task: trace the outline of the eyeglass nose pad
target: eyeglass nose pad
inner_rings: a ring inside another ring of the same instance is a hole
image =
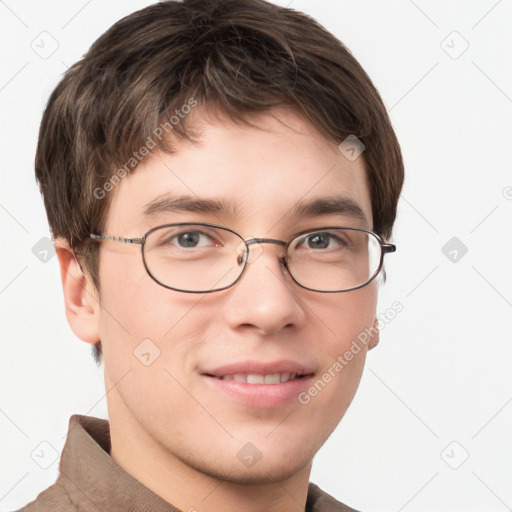
[[[237,256],[237,262],[239,266],[245,263],[253,263],[262,254],[263,250],[262,245],[253,238],[246,241],[242,241],[236,248]],[[251,246],[249,249],[249,245]]]
[[[247,262],[248,258],[248,254],[249,250],[245,242],[241,241],[237,246],[235,249],[235,251],[237,255],[237,262],[238,266],[242,266],[243,265]]]
[[[248,252],[245,250],[237,256],[237,264],[241,267],[244,263],[247,257],[246,253]]]

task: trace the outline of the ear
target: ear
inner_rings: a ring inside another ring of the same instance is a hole
[[[88,343],[94,344],[100,341],[99,332],[99,321],[100,315],[99,296],[95,288],[89,278],[84,274],[77,261],[74,254],[66,240],[58,239],[55,243],[55,249],[59,261],[61,277],[64,295],[66,315],[70,327],[78,338]]]
[[[380,340],[380,333],[378,325],[378,320],[379,319],[375,318],[374,325],[372,331],[373,333],[369,341],[368,346],[368,350],[375,348],[378,344]]]

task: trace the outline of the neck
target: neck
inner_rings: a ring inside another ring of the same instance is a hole
[[[185,512],[211,512],[221,510],[226,512],[243,510],[249,512],[282,512],[286,511],[301,512],[305,510],[311,466],[311,461],[292,476],[282,480],[269,482],[265,479],[245,483],[237,480],[235,475],[222,478],[197,468],[186,461],[180,459],[151,438],[135,420],[127,423],[123,417],[123,422],[110,421],[111,441],[111,456],[122,468],[164,500]]]

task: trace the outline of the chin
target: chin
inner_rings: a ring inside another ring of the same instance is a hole
[[[311,464],[312,460],[304,461],[296,461],[292,464],[281,461],[277,462],[264,462],[262,459],[253,466],[248,468],[240,463],[233,465],[229,468],[210,468],[208,474],[227,482],[240,485],[256,485],[273,484],[277,482],[284,482],[292,477]]]
[[[255,451],[254,445],[250,446],[246,445],[231,457],[226,457],[227,450],[221,457],[214,457],[206,459],[199,459],[195,456],[180,458],[185,464],[204,474],[219,480],[241,485],[255,485],[270,484],[287,480],[312,464],[314,452],[306,453],[303,446],[288,450],[273,450],[265,454],[266,449],[259,453]],[[248,454],[255,456],[252,460],[244,461],[244,456]]]

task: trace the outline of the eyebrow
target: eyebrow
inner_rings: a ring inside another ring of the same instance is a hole
[[[223,202],[219,200],[195,197],[190,195],[174,196],[170,194],[163,194],[146,204],[143,211],[144,216],[148,217],[162,213],[188,212],[221,214],[235,216],[238,210],[235,204]],[[300,202],[292,208],[288,215],[300,217],[312,217],[333,214],[340,214],[351,218],[356,221],[367,223],[368,221],[364,212],[357,202],[350,198],[343,196],[335,196],[315,199],[307,202],[303,201]]]
[[[366,224],[368,220],[363,210],[355,200],[344,196],[334,196],[336,197],[321,198],[307,202],[301,201],[290,211],[290,215],[313,217],[318,216],[332,214],[340,214],[351,218],[356,221],[359,221]]]
[[[171,212],[178,212],[182,211],[189,212],[206,213],[229,214],[235,215],[236,211],[235,205],[229,205],[218,200],[194,197],[186,195],[180,196],[173,196],[168,193],[158,197],[144,206],[143,212],[144,216],[152,216],[160,213]]]

